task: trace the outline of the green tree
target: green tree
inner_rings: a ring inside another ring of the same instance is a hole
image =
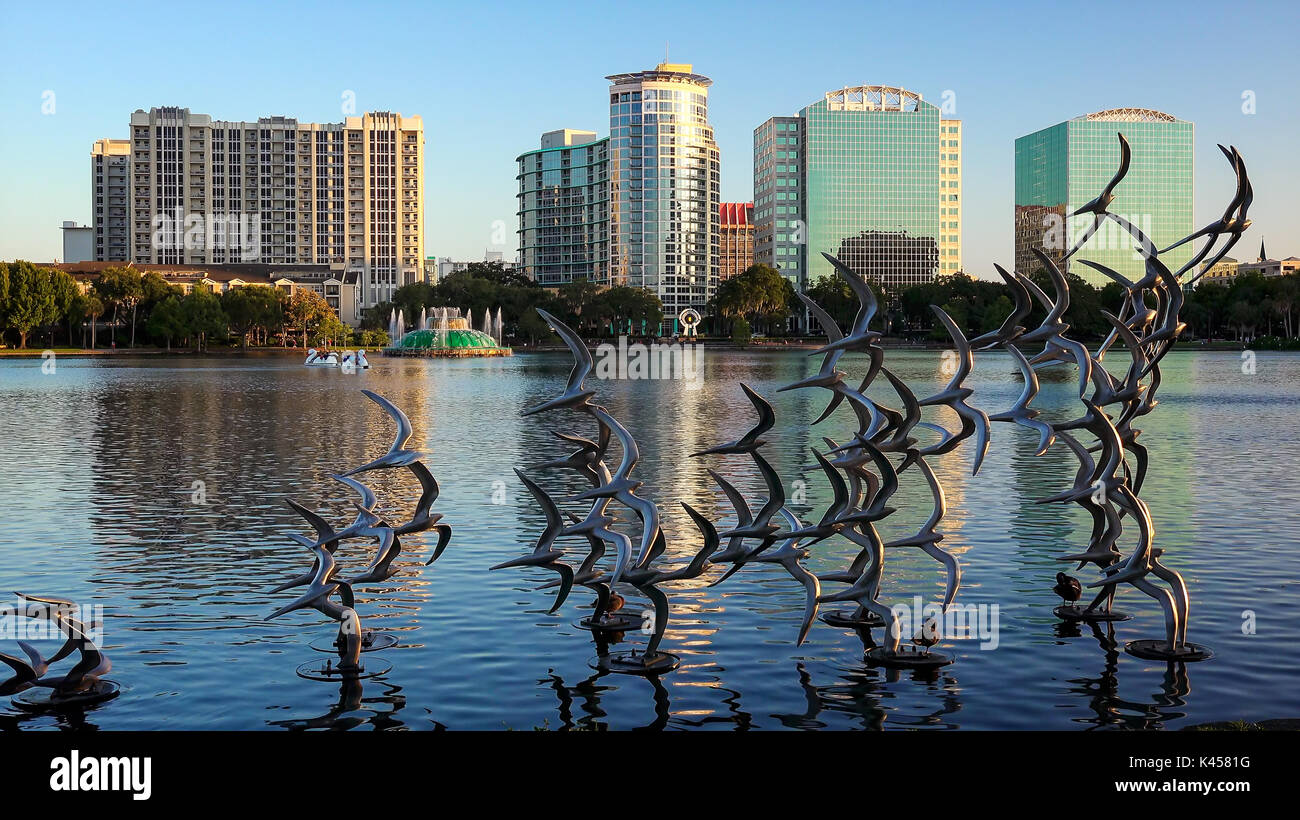
[[[536,283],[518,268],[508,267],[502,262],[494,261],[492,262],[472,262],[468,264],[465,270],[457,273],[465,274],[488,281],[499,286],[537,287]]]
[[[657,295],[647,289],[627,286],[616,286],[603,291],[592,303],[592,310],[612,322],[616,333],[624,332],[624,323],[626,323],[628,332],[635,332],[640,328],[655,331],[663,320],[663,311],[662,304]]]
[[[227,319],[221,307],[220,300],[212,291],[201,285],[196,285],[193,289],[182,301],[182,313],[186,335],[197,339],[197,349],[201,352],[206,349],[207,338],[225,332]]]
[[[353,344],[362,348],[383,348],[388,346],[391,341],[387,332],[379,329],[363,329],[353,333]]]
[[[29,262],[20,260],[8,265],[8,297],[5,310],[5,327],[17,331],[20,341],[20,348],[26,348],[28,337],[32,329],[55,321],[59,318],[51,270],[37,267]]]
[[[71,275],[61,269],[48,269],[54,301],[55,321],[61,320],[67,322],[67,332],[68,344],[72,345],[72,324],[74,320],[73,311],[77,307],[76,303],[80,294],[80,289]]]
[[[187,335],[187,320],[182,298],[172,294],[153,306],[147,321],[147,329],[152,336],[166,339],[166,349],[170,352],[173,339]]]
[[[753,323],[762,323],[769,332],[773,326],[783,322],[789,316],[798,300],[788,280],[775,269],[766,265],[754,264],[741,273],[722,282],[709,308],[710,312],[730,321],[743,316]]]
[[[286,325],[300,332],[304,348],[306,350],[309,330],[327,314],[333,315],[332,311],[321,295],[312,289],[303,287],[296,289],[286,305]]]
[[[98,318],[105,314],[106,308],[100,296],[92,289],[83,294],[85,315],[89,318],[91,326],[91,350],[96,349]]]
[[[752,333],[751,328],[747,320],[742,316],[735,319],[732,325],[732,331],[731,338],[733,343],[739,345],[749,345],[752,339]]]
[[[560,318],[580,333],[591,329],[591,308],[598,298],[601,292],[600,286],[585,279],[578,279],[560,286],[557,290],[555,302]]]
[[[420,281],[399,287],[394,293],[390,308],[394,307],[403,311],[405,320],[409,326],[413,327],[420,314],[421,310],[438,304],[436,289],[431,285],[423,281]],[[384,325],[386,328],[387,317],[387,311],[384,316]]]
[[[221,295],[221,306],[227,317],[232,333],[240,337],[242,348],[247,348],[250,335],[259,330],[270,330],[279,324],[283,317],[282,292],[272,286],[262,285],[250,285],[230,289]]]
[[[106,305],[111,305],[113,312],[113,340],[116,341],[116,330],[119,323],[119,311],[124,308],[129,308],[132,313],[132,326],[131,343],[134,344],[134,313],[142,295],[141,274],[131,267],[112,267],[103,271],[93,285]]]
[[[317,321],[313,335],[313,340],[316,345],[328,347],[340,345],[345,340],[351,338],[351,329],[338,318],[332,311],[329,311]]]

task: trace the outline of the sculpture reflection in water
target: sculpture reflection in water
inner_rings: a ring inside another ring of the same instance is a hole
[[[1087,626],[1104,654],[1104,666],[1096,677],[1069,678],[1066,691],[1084,698],[1092,715],[1075,720],[1096,727],[1117,727],[1147,730],[1166,728],[1171,722],[1186,717],[1185,709],[1191,689],[1186,663],[1168,662],[1161,676],[1160,689],[1153,693],[1148,702],[1127,699],[1120,695],[1118,672],[1119,650],[1113,622],[1064,620],[1057,623],[1056,638],[1082,637],[1082,627]]]
[[[296,718],[266,721],[268,725],[295,731],[323,729],[346,730],[367,725],[377,731],[402,728],[406,725],[395,716],[407,705],[401,687],[389,684],[381,684],[385,688],[379,696],[363,697],[363,682],[357,677],[344,677],[339,680],[339,698],[324,714],[309,718]]]
[[[439,539],[425,566],[440,558],[451,538],[451,526],[439,522],[443,515],[430,512],[439,495],[439,485],[423,462],[424,453],[405,447],[414,433],[409,418],[389,400],[371,391],[361,391],[391,417],[397,428],[393,443],[382,457],[331,478],[355,491],[360,499],[352,502],[358,512],[352,523],[338,532],[319,515],[290,499],[287,503],[307,521],[316,534],[315,540],[294,533],[287,536],[313,553],[312,568],[276,587],[272,593],[306,587],[297,598],[271,613],[268,620],[299,610],[315,610],[340,625],[333,641],[311,647],[338,656],[321,662],[308,662],[298,666],[298,675],[316,680],[357,680],[381,674],[392,667],[385,661],[363,661],[363,654],[396,645],[396,636],[362,628],[355,601],[354,587],[378,585],[401,572],[395,561],[402,554],[402,537],[428,531],[436,532]],[[415,476],[423,489],[410,520],[394,526],[377,508],[376,493],[353,476],[373,470],[405,468]],[[358,572],[343,577],[336,553],[343,542],[354,539],[375,540],[374,557]]]

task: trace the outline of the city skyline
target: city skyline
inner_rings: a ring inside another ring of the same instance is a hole
[[[942,50],[912,36],[877,36],[866,50],[817,40],[831,11],[791,16],[770,27],[771,17],[689,7],[692,26],[683,26],[668,7],[662,24],[619,25],[631,12],[601,4],[585,49],[537,58],[536,44],[568,34],[544,10],[515,6],[507,28],[499,10],[394,6],[406,29],[431,31],[432,49],[400,53],[382,65],[363,60],[302,61],[292,48],[276,54],[277,19],[294,14],[258,7],[268,25],[242,31],[219,64],[142,72],[137,51],[85,35],[95,26],[93,15],[64,15],[55,38],[48,11],[7,9],[6,27],[17,34],[3,97],[12,119],[0,140],[6,194],[0,207],[0,258],[61,259],[59,227],[65,219],[91,225],[84,159],[97,138],[125,138],[130,111],[174,104],[230,121],[282,115],[308,122],[334,122],[369,111],[387,110],[424,118],[426,133],[425,256],[479,259],[489,250],[516,257],[516,157],[546,131],[563,128],[590,129],[605,137],[607,75],[643,69],[667,57],[711,78],[709,114],[721,155],[721,200],[752,199],[752,130],[776,112],[795,112],[826,90],[862,83],[887,83],[915,90],[935,106],[952,100],[952,117],[963,121],[963,266],[968,274],[990,279],[993,262],[1013,262],[1014,139],[1093,111],[1119,107],[1149,107],[1195,123],[1195,224],[1212,221],[1233,184],[1214,143],[1233,143],[1251,156],[1256,189],[1255,228],[1279,257],[1293,254],[1298,207],[1286,196],[1300,181],[1292,148],[1300,122],[1286,85],[1297,69],[1288,38],[1300,14],[1282,3],[1247,4],[1247,28],[1217,27],[1218,11],[1181,15],[1173,3],[1140,10],[1108,5],[1079,20],[1077,13],[1026,5],[1009,9],[940,9],[909,12],[908,29],[945,38]],[[1057,70],[1031,55],[1067,30],[1080,46]],[[146,21],[144,31],[162,39],[206,24],[203,17],[181,11],[173,22]],[[529,63],[537,68],[538,88],[502,104],[482,104],[516,84]],[[331,25],[294,17],[305,42],[339,39]],[[1235,53],[1232,72],[1197,57],[1204,50]],[[348,29],[352,40],[379,33],[381,22]],[[69,49],[64,43],[99,42],[103,47]],[[85,83],[86,72],[99,72],[103,82]],[[1110,42],[1110,55],[1086,46]],[[867,19],[870,8],[843,6]]]

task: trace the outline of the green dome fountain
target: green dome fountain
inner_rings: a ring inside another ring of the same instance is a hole
[[[392,345],[384,349],[384,354],[392,356],[441,357],[462,357],[507,356],[512,355],[511,348],[498,344],[491,334],[470,328],[466,319],[459,317],[459,311],[446,310],[438,328],[417,329],[406,332]]]

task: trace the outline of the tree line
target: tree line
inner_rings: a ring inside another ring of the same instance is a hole
[[[22,261],[0,264],[0,345],[7,344],[9,335],[17,336],[18,348],[26,348],[34,333],[52,347],[61,338],[68,347],[99,348],[101,328],[106,325],[107,345],[135,347],[140,343],[172,348],[174,344],[202,350],[214,342],[239,345],[296,344],[382,346],[388,342],[385,332],[356,334],[335,315],[321,295],[310,288],[297,288],[291,297],[281,289],[266,285],[237,286],[219,294],[199,283],[186,293],[154,271],[143,273],[129,266],[105,268],[84,291],[66,271]]]
[[[1183,338],[1230,340],[1261,346],[1300,349],[1300,273],[1267,278],[1252,271],[1221,284],[1203,282],[1185,293],[1181,316],[1188,326]],[[977,279],[960,272],[922,284],[892,291],[870,277],[866,278],[880,305],[877,327],[894,336],[943,340],[948,335],[936,321],[930,305],[940,305],[970,336],[996,330],[1015,307],[1005,283]],[[709,306],[711,332],[736,336],[737,323],[774,335],[785,335],[789,318],[805,311],[788,279],[771,267],[755,264],[741,274],[722,282]],[[1065,275],[1070,291],[1070,305],[1064,317],[1075,338],[1093,340],[1105,337],[1112,330],[1102,311],[1118,315],[1126,293],[1118,283],[1110,282],[1099,288],[1069,271]],[[827,276],[816,280],[806,292],[843,327],[850,325],[858,309],[858,301],[846,283],[837,276]],[[1028,277],[1050,297],[1055,291],[1045,271],[1039,268]],[[1045,309],[1036,302],[1024,325],[1034,327],[1045,317]],[[1155,307],[1153,294],[1148,296],[1151,307]]]
[[[664,317],[661,300],[649,290],[624,286],[605,288],[585,280],[578,280],[551,290],[540,286],[521,272],[497,262],[474,262],[464,270],[448,275],[435,285],[419,282],[397,288],[391,301],[383,302],[364,312],[362,328],[385,329],[393,309],[401,310],[409,328],[422,310],[437,307],[457,307],[477,317],[501,309],[505,337],[534,345],[540,340],[553,338],[547,325],[535,309],[542,307],[586,337],[655,335]]]
[[[199,284],[187,294],[155,272],[143,273],[129,266],[107,268],[83,291],[68,272],[21,261],[0,264],[0,346],[14,339],[25,349],[34,334],[52,346],[61,338],[70,347],[97,348],[103,328],[112,346],[146,344],[204,349],[213,343],[251,345],[387,345],[387,319],[394,308],[402,310],[410,326],[423,309],[454,305],[481,317],[488,311],[502,310],[506,337],[535,344],[551,334],[535,308],[544,308],[588,337],[655,335],[664,317],[662,301],[649,290],[624,286],[604,288],[583,279],[549,290],[498,262],[473,263],[435,285],[419,282],[399,288],[392,299],[364,312],[362,330],[355,333],[338,319],[319,292],[298,287],[292,295],[266,284],[237,287],[218,294]],[[1300,349],[1300,274],[1266,278],[1252,271],[1224,283],[1202,283],[1186,294],[1182,314],[1188,339],[1229,339],[1262,347]],[[970,336],[996,329],[1014,307],[1005,285],[958,273],[893,292],[867,277],[881,307],[878,327],[893,336],[945,339],[928,306],[940,305]],[[804,309],[788,279],[769,266],[757,264],[722,283],[706,307],[705,331],[744,342],[752,329],[774,336],[787,335],[790,317],[802,315]],[[1076,339],[1098,339],[1110,332],[1102,310],[1118,314],[1125,294],[1116,282],[1098,288],[1069,272],[1070,307],[1065,316]],[[844,327],[851,323],[859,305],[845,282],[833,275],[815,281],[807,293]],[[1042,269],[1029,275],[1049,296],[1054,290]],[[1034,326],[1045,313],[1037,303],[1025,326]]]

